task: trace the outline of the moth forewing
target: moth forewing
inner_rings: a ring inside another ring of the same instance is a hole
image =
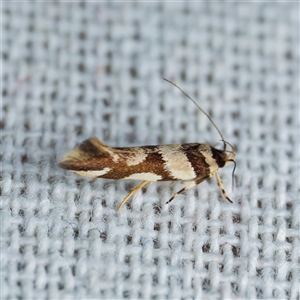
[[[217,170],[234,161],[235,154],[233,146],[224,140],[221,133],[212,120],[197,104],[193,99],[192,99],[176,85],[170,82],[178,88],[207,116],[219,133],[224,144],[224,150],[219,150],[207,144],[203,143],[174,144],[164,145],[133,147],[109,147],[95,137],[84,141],[72,151],[66,154],[60,161],[59,166],[64,169],[72,171],[80,175],[89,177],[119,180],[129,179],[142,181],[142,183],[132,190],[119,205],[118,210],[123,206],[130,197],[143,187],[149,183],[159,181],[182,181],[185,187],[172,196],[168,203],[181,193],[199,184],[209,178],[215,176],[217,180],[217,183],[226,199],[231,202],[226,193],[220,176]],[[226,151],[226,143],[231,147],[231,151]]]

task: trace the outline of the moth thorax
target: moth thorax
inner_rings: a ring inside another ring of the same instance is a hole
[[[235,154],[232,150],[228,155],[224,150],[219,150],[213,147],[211,147],[211,151],[214,159],[215,159],[220,169],[221,168],[225,166],[233,160],[235,156]]]

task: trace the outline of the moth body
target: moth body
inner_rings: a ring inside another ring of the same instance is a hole
[[[66,154],[60,161],[59,166],[64,169],[72,171],[80,175],[95,178],[104,178],[118,180],[127,179],[144,181],[142,186],[150,182],[161,181],[183,181],[186,187],[180,191],[171,198],[170,201],[183,191],[190,188],[215,175],[219,184],[218,168],[221,168],[228,164],[234,157],[234,153],[233,149],[228,155],[224,150],[219,150],[207,144],[201,143],[177,144],[151,146],[133,147],[109,147],[96,138],[90,138],[82,143],[72,151]],[[225,193],[222,187],[223,195],[229,200]]]

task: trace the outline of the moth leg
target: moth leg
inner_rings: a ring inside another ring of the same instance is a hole
[[[143,182],[132,190],[124,199],[119,205],[117,210],[119,211],[122,207],[127,201],[127,200],[132,196],[139,190],[149,182],[147,181],[143,181]]]
[[[195,181],[188,182],[185,186],[184,188],[183,188],[172,196],[169,201],[166,202],[166,204],[168,204],[176,197],[183,192],[194,187],[199,184],[211,176],[206,176],[195,180]]]
[[[172,181],[169,186],[170,187],[177,181]]]
[[[222,192],[223,195],[225,199],[227,199],[230,203],[234,203],[233,202],[227,195],[224,189],[224,186],[221,178],[217,170],[215,173],[217,181],[217,183]]]
[[[145,188],[148,190],[151,186],[153,183],[153,181],[149,182],[148,181],[149,185]]]

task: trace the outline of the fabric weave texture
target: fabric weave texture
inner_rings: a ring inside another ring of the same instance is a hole
[[[2,95],[1,272],[1,299],[237,299],[299,299],[299,6],[297,2],[246,2],[2,2]],[[83,140],[95,136],[112,147],[203,142],[221,148],[220,136],[205,116],[173,86],[164,81],[164,77],[175,82],[195,100],[212,117],[225,137],[236,149],[235,190],[231,190],[232,165],[219,170],[226,190],[234,204],[224,201],[214,178],[179,196],[167,206],[166,201],[183,186],[179,183],[155,183],[147,190],[139,191],[118,213],[115,208],[138,182],[101,180],[85,178],[58,168],[59,159]]]

